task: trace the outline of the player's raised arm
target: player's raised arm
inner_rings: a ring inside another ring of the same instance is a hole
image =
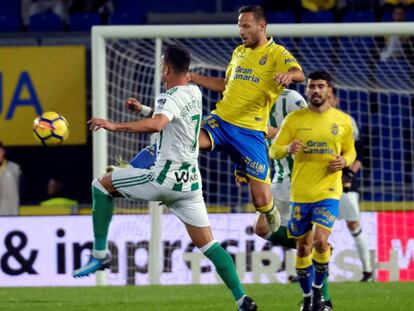
[[[145,117],[152,117],[153,113],[154,113],[154,109],[141,103],[140,101],[133,97],[129,97],[129,98],[125,100],[124,105],[127,109],[138,113]]]
[[[199,74],[198,73],[190,72],[189,77],[191,82],[193,82],[202,87],[218,92],[223,92],[226,86],[226,81],[224,78],[216,77],[210,77]]]

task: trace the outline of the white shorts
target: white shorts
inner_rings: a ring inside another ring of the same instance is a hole
[[[132,200],[161,201],[184,223],[197,227],[206,227],[210,226],[206,207],[201,189],[193,191],[174,191],[163,186],[156,182],[153,171],[150,169],[126,168],[121,168],[112,172],[112,182],[117,191],[126,198]]]
[[[342,194],[339,205],[339,214],[338,219],[343,219],[347,221],[358,221],[360,220],[359,199],[359,194],[356,192],[348,192]]]

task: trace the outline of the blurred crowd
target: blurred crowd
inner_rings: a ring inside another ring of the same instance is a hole
[[[61,31],[89,31],[93,25],[164,24],[221,23],[233,23],[235,14],[240,6],[250,4],[258,4],[263,6],[268,15],[269,23],[276,23],[350,22],[388,22],[393,21],[393,10],[398,7],[405,11],[405,20],[414,22],[414,0],[295,0],[285,1],[263,0],[207,0],[203,1],[181,0],[179,6],[168,0],[28,0],[15,1],[0,0],[0,32],[14,32],[25,31],[38,32]]]

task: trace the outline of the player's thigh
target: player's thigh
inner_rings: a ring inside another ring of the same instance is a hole
[[[313,204],[312,209],[312,223],[317,226],[319,226],[328,230],[331,231],[334,224],[338,216],[339,212],[339,200],[335,199],[327,199],[312,203]]]
[[[208,131],[204,129],[202,129],[200,130],[199,139],[199,149],[205,151],[210,151],[213,149],[212,146],[212,141],[211,136],[210,136]]]
[[[339,205],[339,219],[345,219],[346,221],[350,221],[355,222],[360,220],[359,198],[359,196],[357,192],[348,192],[342,194]]]
[[[220,119],[215,115],[211,114],[204,117],[203,119],[199,136],[199,149],[206,151],[211,151],[217,149],[222,149],[224,141],[223,127],[220,123]]]
[[[304,237],[312,230],[312,203],[303,203],[291,202],[291,213],[290,218],[288,222],[288,236],[297,239]]]
[[[159,201],[163,201],[163,196],[162,192],[163,188],[159,184],[154,181],[154,175],[152,171],[147,169],[129,168],[122,168],[116,170],[112,172],[112,183],[115,189],[123,196],[128,199],[133,200]]]
[[[210,225],[208,217],[207,210],[201,190],[192,191],[186,192],[178,192],[172,193],[172,191],[164,192],[166,198],[173,196],[174,201],[169,207],[171,212],[175,214],[184,224],[187,224],[198,228],[209,227]]]

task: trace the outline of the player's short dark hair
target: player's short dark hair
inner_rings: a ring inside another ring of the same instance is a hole
[[[190,52],[189,54],[188,50],[181,46],[177,45],[171,45],[166,48],[163,52],[164,63],[170,65],[175,73],[185,73],[189,71],[189,70],[191,59]]]
[[[257,5],[248,5],[246,6],[242,6],[239,10],[239,14],[245,13],[249,13],[249,12],[253,13],[254,16],[257,22],[261,21],[265,21],[267,24],[267,19],[263,9],[261,6]]]
[[[332,86],[332,78],[331,76],[328,72],[321,70],[319,71],[315,71],[311,72],[308,76],[308,79],[315,80],[325,80],[329,86]]]

